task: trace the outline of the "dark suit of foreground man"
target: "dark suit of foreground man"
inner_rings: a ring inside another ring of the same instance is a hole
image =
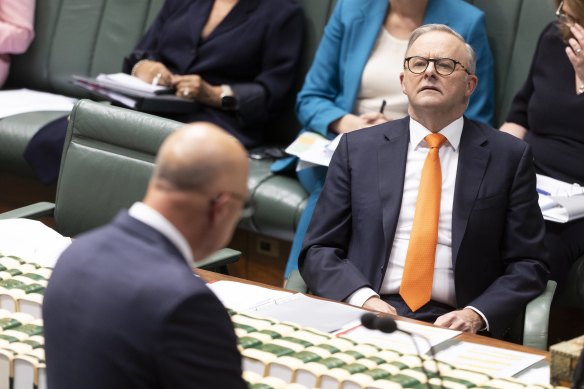
[[[318,295],[359,305],[383,312],[415,317],[445,327],[473,332],[488,330],[495,336],[502,336],[508,324],[530,300],[543,292],[548,276],[542,241],[545,226],[538,206],[531,152],[527,144],[462,116],[477,81],[472,50],[459,36],[435,24],[414,31],[405,57],[419,56],[428,59],[448,58],[456,60],[451,65],[424,60],[404,61],[404,71],[401,75],[402,87],[409,100],[410,117],[350,133],[343,137],[335,153],[300,257],[301,273],[311,290]],[[442,198],[440,203],[439,228],[431,300],[420,308],[411,310],[400,294],[404,259],[409,240],[422,165],[417,153],[427,147],[423,135],[440,132],[448,141],[439,149],[442,166]]]
[[[192,261],[200,260],[226,244],[230,239],[247,195],[248,164],[245,151],[236,140],[212,124],[200,123],[185,127],[170,135],[160,150],[156,167],[143,203],[137,203],[127,212],[121,212],[112,223],[80,237],[63,253],[56,266],[46,291],[43,309],[45,330],[48,385],[50,389],[241,388],[247,387],[241,377],[241,358],[236,346],[236,339],[231,322],[223,306],[191,269]]]

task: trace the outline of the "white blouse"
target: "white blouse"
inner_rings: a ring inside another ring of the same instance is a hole
[[[385,28],[381,28],[377,41],[362,74],[361,85],[354,108],[354,113],[360,115],[369,112],[380,112],[383,99],[387,102],[383,113],[391,119],[397,119],[406,116],[408,101],[401,89],[399,75],[403,69],[403,63],[407,47],[408,40],[403,40],[393,37]]]

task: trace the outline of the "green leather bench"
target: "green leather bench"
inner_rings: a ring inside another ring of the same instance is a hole
[[[96,0],[43,0],[37,2],[35,21],[36,37],[26,54],[13,57],[10,75],[6,87],[11,88],[24,88],[60,94],[80,98],[89,97],[81,89],[69,83],[71,74],[94,76],[99,73],[111,73],[120,71],[123,57],[128,54],[156,15],[164,0],[128,0],[118,1]],[[67,114],[67,112],[31,112],[0,119],[0,170],[33,177],[33,172],[22,158],[22,154],[30,138],[44,125],[56,118]]]

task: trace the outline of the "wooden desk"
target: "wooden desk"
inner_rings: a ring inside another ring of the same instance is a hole
[[[545,356],[545,358],[549,363],[549,353],[541,350],[530,348],[520,345],[483,336],[469,333],[463,333],[454,338],[458,340],[469,342],[518,351]],[[213,272],[207,271],[200,269],[195,269],[195,272],[208,282],[213,281],[225,280],[239,282],[263,287],[275,290],[285,290],[285,289],[263,284]],[[391,316],[398,320],[414,322],[418,324],[427,325],[431,325],[431,324],[407,318],[395,316]],[[336,303],[343,304],[343,303],[336,302]]]

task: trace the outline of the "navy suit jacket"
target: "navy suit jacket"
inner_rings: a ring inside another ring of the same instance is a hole
[[[472,305],[486,315],[493,335],[502,336],[508,324],[528,301],[540,294],[546,286],[548,271],[543,244],[544,222],[538,206],[532,155],[526,143],[474,121],[465,119],[461,139],[454,197],[452,231],[452,252],[457,308]],[[320,196],[299,260],[301,274],[314,294],[342,301],[360,287],[369,287],[378,292],[385,274],[397,224],[402,197],[409,136],[409,117],[347,134],[342,138],[330,164],[324,188]]]
[[[216,297],[192,271],[175,246],[157,231],[122,212],[111,224],[80,237],[62,254],[49,281],[44,300],[43,309],[48,385],[52,389],[212,388],[246,388],[241,376],[241,358],[236,346],[236,339],[231,322],[225,309]]]
[[[213,4],[214,0],[166,0],[159,14],[132,54],[125,59],[123,69],[128,74],[139,59],[149,59],[161,62],[167,66],[171,72],[178,74],[197,74],[213,85],[230,84],[238,98],[239,107],[236,113],[201,105],[199,110],[190,114],[171,117],[184,122],[207,120],[219,125],[233,134],[247,147],[256,146],[262,139],[267,122],[291,107],[293,103],[293,88],[300,63],[304,22],[302,8],[293,0],[240,0],[226,17],[206,39],[200,38]]]

